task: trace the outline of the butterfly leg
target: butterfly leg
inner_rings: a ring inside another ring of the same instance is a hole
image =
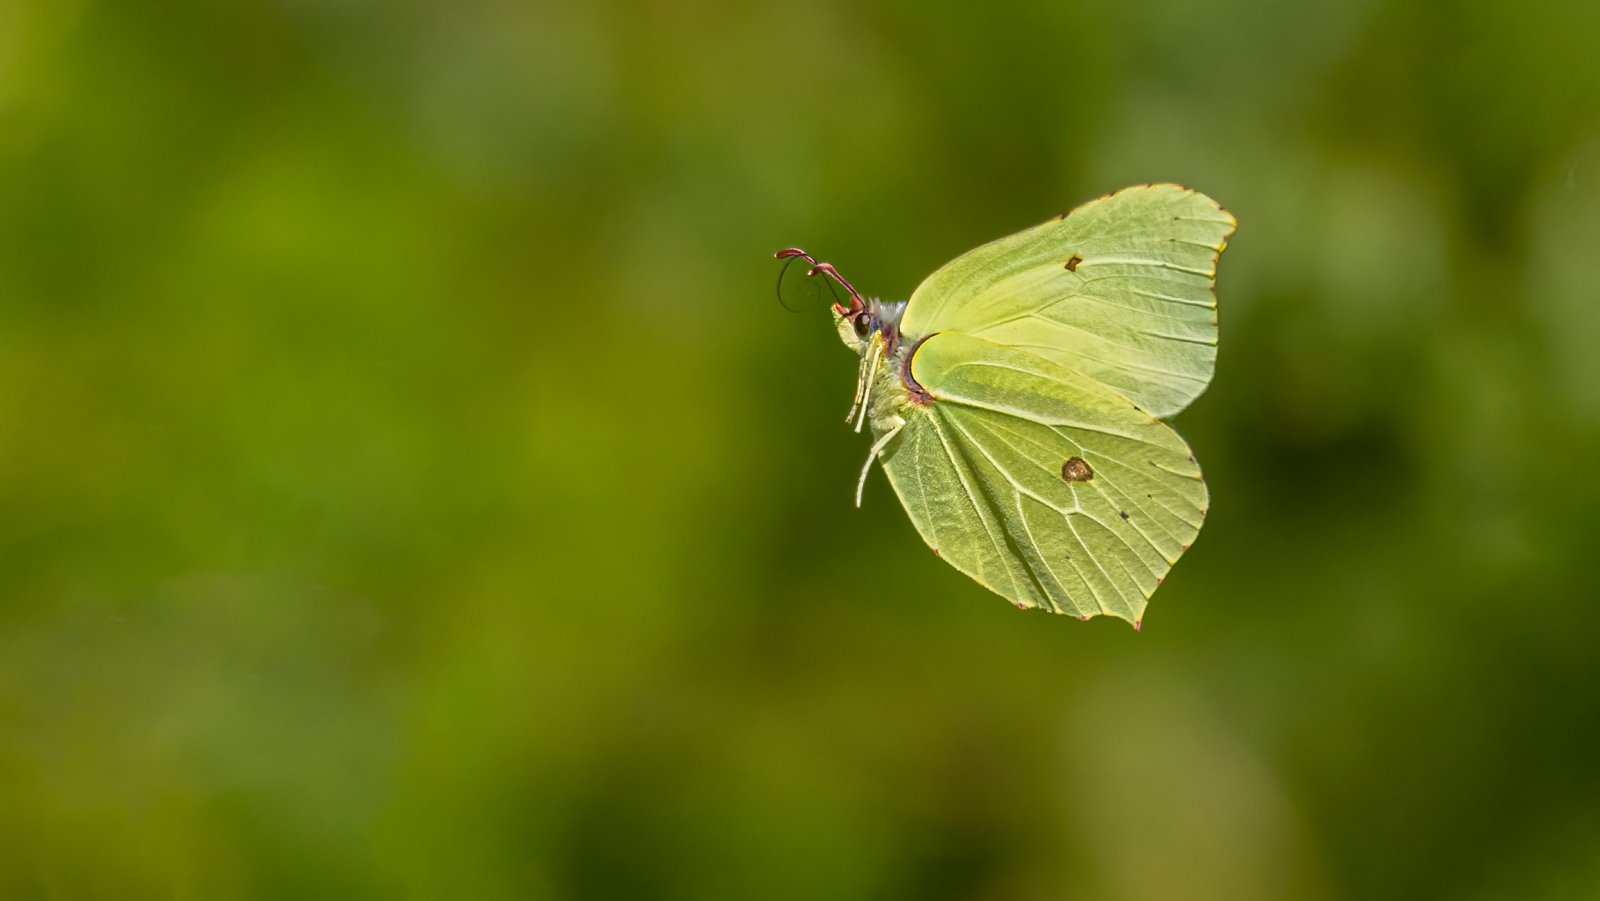
[[[905,420],[896,417],[890,429],[874,442],[859,478],[855,498],[855,503],[858,509],[861,505],[864,486],[871,469],[872,464],[877,458],[879,454],[887,445],[905,426]]]
[[[857,433],[861,432],[866,421],[870,406],[873,383],[877,375],[878,363],[883,353],[883,342],[880,335],[874,334],[870,339],[870,351],[863,353],[855,401],[846,421],[854,420],[854,429]]]

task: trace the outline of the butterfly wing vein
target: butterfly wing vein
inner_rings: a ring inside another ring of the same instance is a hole
[[[884,467],[922,537],[954,566],[1015,604],[1084,616],[1106,613],[1137,622],[1151,593],[1198,532],[1207,502],[1206,487],[1182,437],[1095,380],[1028,353],[967,335],[949,334],[928,339],[913,359],[916,379],[935,397],[933,403],[912,410],[900,435],[885,448]],[[1084,482],[1069,482],[1062,468],[1072,457],[1085,461],[1094,474]]]

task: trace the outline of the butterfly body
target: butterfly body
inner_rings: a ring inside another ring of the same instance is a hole
[[[902,304],[863,298],[826,264],[812,264],[849,288],[853,302],[833,308],[840,339],[860,357],[856,398],[849,417],[858,430],[869,424],[875,438],[867,465],[879,461],[921,536],[944,560],[1016,605],[1084,617],[1109,613],[1139,626],[1148,599],[1197,534],[1210,504],[1207,489],[1189,445],[1158,418],[1179,412],[1206,387],[1214,365],[1217,321],[1212,289],[1216,261],[1236,223],[1206,196],[1173,185],[1149,185],[1110,194],[1050,222],[977,248],[936,271]]]

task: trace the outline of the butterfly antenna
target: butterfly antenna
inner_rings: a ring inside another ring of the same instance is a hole
[[[865,308],[865,301],[853,285],[838,272],[832,264],[818,261],[801,248],[790,248],[778,251],[774,256],[778,259],[802,258],[811,266],[806,275],[813,277],[819,274],[826,275],[840,285],[850,294],[852,301],[849,312],[853,313]]]
[[[800,313],[804,311],[790,306],[785,300],[783,292],[783,287],[786,274],[795,261],[795,258],[790,258],[784,264],[779,274],[775,287],[775,295],[780,305],[786,310],[793,313]]]
[[[834,306],[845,306],[840,301],[840,294],[839,289],[833,281],[829,280],[822,283],[828,290],[833,300]]]

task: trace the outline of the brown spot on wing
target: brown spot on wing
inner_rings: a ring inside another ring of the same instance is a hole
[[[1083,262],[1083,258],[1075,253],[1065,262],[1065,269],[1070,272],[1076,272],[1079,264]]]
[[[1061,471],[1063,479],[1069,482],[1086,482],[1093,478],[1093,470],[1083,458],[1074,456],[1065,461],[1062,466]]]

